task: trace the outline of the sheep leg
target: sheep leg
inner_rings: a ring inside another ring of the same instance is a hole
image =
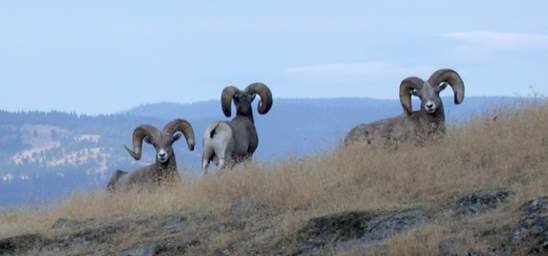
[[[224,154],[220,156],[218,156],[218,170],[224,169],[226,165],[226,163]]]
[[[202,160],[202,167],[203,175],[207,175],[208,171],[209,164],[211,160],[215,157],[214,151],[210,148],[205,148]]]
[[[244,159],[244,166],[248,167],[248,166],[252,164],[253,160],[252,155],[248,155],[250,156],[246,156]]]

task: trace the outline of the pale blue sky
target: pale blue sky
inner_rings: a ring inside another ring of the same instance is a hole
[[[275,97],[355,97],[396,98],[399,81],[412,74],[426,77],[437,68],[450,67],[459,71],[465,82],[468,96],[503,95],[531,95],[530,87],[548,96],[548,1],[326,1],[172,1],[102,0],[72,1],[18,0],[0,2],[0,109],[15,110],[59,110],[95,114],[122,111],[138,104],[164,101],[183,102],[217,99],[224,85],[234,84],[242,87],[254,81],[262,81],[271,86]]]

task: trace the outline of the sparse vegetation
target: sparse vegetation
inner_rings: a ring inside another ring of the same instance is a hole
[[[175,118],[185,117],[201,135],[210,123],[223,118],[218,100],[191,104],[158,104],[140,107],[125,114],[116,114],[105,116],[92,116],[69,114],[58,112],[5,112],[0,110],[0,183],[2,183],[0,195],[0,207],[11,206],[65,197],[72,191],[84,187],[103,187],[116,169],[131,170],[139,167],[140,163],[131,158],[122,147],[131,143],[131,129],[144,123],[160,126]],[[275,161],[285,157],[287,153],[298,155],[314,153],[333,148],[336,140],[358,122],[367,122],[401,113],[401,107],[397,101],[364,99],[291,99],[276,99],[276,104],[266,117],[257,122],[257,129],[261,136],[261,145],[254,155],[254,159],[259,160]],[[449,123],[454,123],[467,117],[474,113],[481,113],[487,108],[515,103],[518,98],[483,97],[467,98],[466,103],[453,110],[453,105],[446,106],[448,113]],[[187,152],[185,147],[175,147],[177,158],[182,164],[181,168],[199,171],[202,143],[197,143],[194,153]],[[154,161],[154,149],[145,145],[143,155],[145,161]],[[297,126],[287,126],[278,124],[292,122]],[[35,131],[39,137],[33,137]]]
[[[465,251],[469,249],[481,252],[499,250],[504,242],[512,252],[522,253],[508,242],[509,235],[523,216],[517,209],[525,202],[548,194],[548,104],[541,99],[513,108],[497,110],[456,126],[448,127],[447,134],[438,141],[419,147],[404,144],[396,150],[373,149],[360,145],[308,157],[290,159],[286,162],[269,165],[250,164],[203,177],[195,177],[183,174],[183,184],[149,193],[121,193],[113,196],[102,192],[87,194],[76,194],[57,204],[37,208],[4,210],[0,214],[0,238],[37,233],[49,239],[73,232],[82,227],[98,230],[113,223],[130,223],[112,231],[108,245],[94,253],[120,252],[137,244],[160,243],[165,250],[173,250],[190,255],[200,255],[217,253],[230,255],[298,253],[344,255],[437,255],[446,247]],[[313,219],[324,216],[349,212],[369,213],[375,219],[408,209],[421,209],[426,220],[425,224],[413,227],[371,244],[355,243],[322,242],[320,247],[304,249],[299,236]],[[452,210],[459,199],[478,191],[491,189],[512,191],[512,195],[492,209],[473,215],[456,215]],[[183,216],[185,226],[174,231],[156,223],[171,220],[169,216]],[[75,245],[62,249],[67,254],[78,252],[86,254],[86,245]],[[51,227],[61,219],[67,219],[80,224],[59,228]]]

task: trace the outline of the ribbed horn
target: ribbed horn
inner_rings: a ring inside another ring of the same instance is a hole
[[[440,69],[432,74],[428,80],[429,84],[432,86],[438,86],[439,84],[444,82],[449,84],[452,88],[454,93],[454,104],[458,104],[462,103],[464,99],[465,89],[463,81],[460,76],[457,72],[451,69]]]
[[[421,79],[417,77],[408,77],[401,82],[400,87],[400,100],[401,104],[404,109],[404,110],[407,115],[411,115],[412,111],[411,98],[411,94],[412,90],[419,90],[423,87],[424,81]]]
[[[265,114],[269,111],[272,106],[273,101],[272,96],[272,94],[269,88],[265,84],[256,82],[258,83],[255,83],[251,84],[245,88],[246,92],[256,93],[260,95],[261,99],[258,106],[258,112],[261,114]]]
[[[132,139],[133,145],[133,150],[129,149],[127,146],[123,146],[129,154],[136,160],[140,160],[141,159],[142,147],[142,142],[145,137],[147,137],[152,141],[159,137],[159,132],[157,128],[153,126],[144,124],[146,125],[141,125],[136,128],[135,129],[133,133]]]
[[[166,124],[163,130],[163,131],[171,136],[173,136],[176,132],[180,132],[184,135],[187,142],[188,148],[191,151],[193,151],[195,146],[195,138],[193,129],[190,123],[187,121],[183,119],[175,119]]]
[[[235,94],[240,91],[239,89],[233,86],[228,86],[223,89],[221,96],[221,103],[223,112],[226,117],[230,117],[231,115],[231,106],[232,100]]]

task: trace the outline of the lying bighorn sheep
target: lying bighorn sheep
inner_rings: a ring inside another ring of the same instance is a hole
[[[419,143],[435,134],[444,133],[445,129],[445,115],[443,105],[439,93],[447,87],[448,85],[452,87],[454,94],[454,103],[459,104],[463,102],[465,89],[463,82],[458,73],[450,69],[440,69],[432,74],[428,80],[424,81],[417,77],[410,77],[403,80],[400,85],[400,101],[405,113],[403,116],[377,121],[369,124],[361,124],[352,129],[345,138],[345,146],[357,141],[365,141],[369,144],[378,145],[386,145],[391,143],[406,142],[414,142]],[[412,111],[411,100],[411,95],[419,97],[421,101],[421,107],[419,111]]]
[[[194,150],[195,142],[193,129],[190,123],[185,120],[177,119],[166,124],[162,131],[153,126],[145,124],[138,127],[134,130],[132,139],[133,143],[133,151],[126,146],[124,146],[128,153],[136,160],[141,160],[142,144],[143,140],[154,147],[156,151],[156,158],[155,163],[140,168],[130,173],[118,170],[114,173],[107,186],[107,190],[111,191],[124,190],[135,188],[141,189],[151,185],[159,185],[164,183],[168,183],[181,180],[177,170],[177,165],[172,144],[180,138],[182,133],[185,137],[190,151]]]
[[[226,167],[231,167],[235,164],[251,158],[257,147],[259,141],[255,127],[251,103],[252,103],[258,93],[261,98],[258,108],[259,114],[266,114],[270,109],[273,103],[271,90],[265,84],[259,83],[254,83],[246,87],[243,91],[233,86],[225,87],[221,96],[222,109],[226,117],[231,117],[231,104],[233,100],[235,104],[237,112],[236,116],[230,121],[212,123],[206,130],[203,139],[203,150],[202,166],[204,175],[206,174],[210,161],[214,161],[217,165],[219,169]]]

